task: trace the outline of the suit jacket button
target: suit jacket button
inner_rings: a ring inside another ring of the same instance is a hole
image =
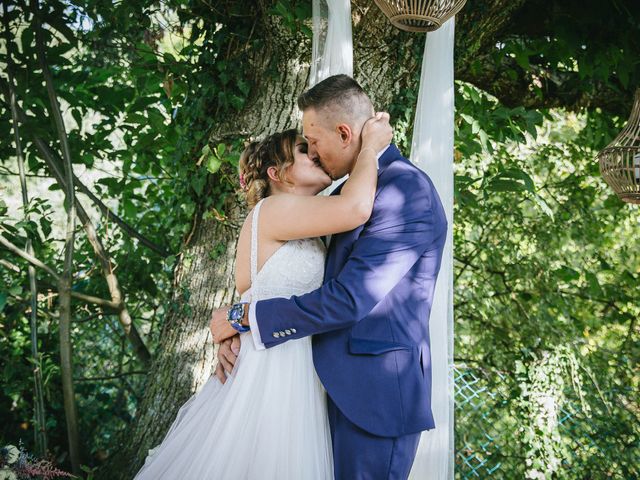
[[[278,338],[280,337],[280,333],[279,332],[275,332],[272,334],[274,338]]]
[[[292,328],[290,329],[292,334],[298,333],[296,332],[298,331],[294,328]]]
[[[280,337],[284,337],[285,336],[285,332],[284,331],[280,331],[279,333]]]
[[[292,333],[290,329],[285,329],[286,336],[287,335],[291,335]]]

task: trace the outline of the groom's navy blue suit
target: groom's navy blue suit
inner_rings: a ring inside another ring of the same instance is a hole
[[[393,143],[379,159],[378,183],[372,215],[368,222],[352,231],[334,235],[328,252],[323,286],[315,291],[288,299],[278,298],[259,301],[255,306],[255,317],[262,342],[268,348],[288,340],[313,335],[313,353],[316,370],[329,396],[329,410],[334,447],[336,479],[365,479],[402,478],[407,476],[413,460],[420,431],[435,427],[431,407],[431,378],[429,320],[433,294],[446,236],[447,222],[439,196],[428,176],[400,154]]]

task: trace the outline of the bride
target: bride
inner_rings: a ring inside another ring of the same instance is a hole
[[[310,337],[296,339],[266,350],[256,350],[250,332],[241,333],[241,346],[235,366],[224,383],[214,376],[183,405],[161,444],[152,450],[135,480],[224,478],[236,480],[247,479],[309,480],[333,478],[332,448],[327,415],[326,394],[314,370]],[[236,286],[243,302],[278,297],[288,297],[312,291],[322,285],[326,250],[321,236],[349,231],[365,223],[371,215],[377,183],[377,153],[390,143],[392,135],[387,114],[378,114],[366,122],[361,133],[361,148],[356,164],[338,196],[315,196],[332,183],[317,159],[307,157],[307,142],[294,129],[274,134],[247,147],[240,158],[240,178],[250,211],[240,232],[236,257]]]

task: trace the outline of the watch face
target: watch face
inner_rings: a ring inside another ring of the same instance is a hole
[[[241,318],[242,318],[242,307],[238,305],[234,306],[233,306],[229,313],[229,319],[235,321]]]

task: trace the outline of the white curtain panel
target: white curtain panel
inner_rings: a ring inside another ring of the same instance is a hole
[[[422,434],[416,458],[410,476],[410,480],[442,480],[454,478],[453,383],[453,235],[453,179],[454,91],[453,72],[454,17],[436,31],[427,33],[415,119],[411,153],[411,161],[427,173],[432,180],[441,198],[448,221],[448,232],[430,316],[430,334],[433,383],[432,394],[432,404],[436,428]]]
[[[351,14],[351,5],[349,0],[312,0],[313,26],[312,58],[309,82],[309,87],[330,76],[338,74],[346,74],[353,77],[353,52]]]

